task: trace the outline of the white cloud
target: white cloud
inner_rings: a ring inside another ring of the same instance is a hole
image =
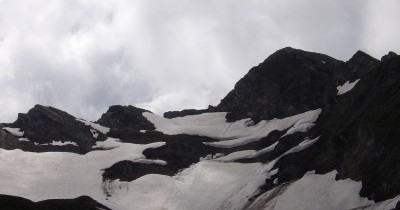
[[[36,103],[55,106],[83,118],[94,120],[112,104],[139,105],[157,112],[187,108],[204,108],[209,104],[216,104],[251,67],[263,61],[268,55],[281,48],[288,46],[325,53],[346,61],[358,48],[378,57],[390,50],[398,51],[399,45],[396,39],[400,35],[395,23],[399,18],[398,3],[394,0],[384,2],[364,1],[303,0],[294,2],[288,0],[270,1],[250,0],[245,2],[237,0],[216,1],[212,0],[197,1],[191,0],[152,1],[126,0],[101,1],[87,0],[37,0],[32,1],[4,0],[0,4],[0,87],[2,94],[0,101],[0,122],[15,120],[17,112],[25,112]]]

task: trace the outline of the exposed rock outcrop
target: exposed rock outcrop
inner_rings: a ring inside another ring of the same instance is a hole
[[[99,133],[97,137],[94,137],[90,127],[79,121],[73,116],[65,112],[52,107],[48,107],[40,105],[37,105],[25,114],[19,114],[17,120],[13,123],[5,123],[1,126],[7,127],[18,128],[23,131],[23,135],[19,137],[10,136],[10,133],[5,134],[6,131],[2,130],[1,136],[4,136],[3,148],[10,149],[19,148],[28,151],[33,151],[37,152],[46,151],[63,151],[83,153],[93,150],[92,147],[96,141],[102,141],[106,139],[106,135]],[[73,143],[64,146],[50,145],[55,141],[62,143],[66,142]],[[17,139],[24,138],[24,142]]]
[[[338,179],[350,178],[363,183],[360,194],[376,201],[386,200],[400,194],[400,160],[399,145],[400,133],[397,126],[400,122],[400,113],[397,109],[400,105],[400,56],[396,56],[381,63],[364,76],[348,95],[338,96],[338,103],[325,115],[320,118],[316,126],[310,131],[313,136],[321,135],[320,140],[308,149],[304,151],[290,155],[280,160],[276,166],[280,170],[276,176],[282,183],[298,179],[307,171],[315,170],[321,174],[333,170],[339,171]],[[266,188],[270,190],[272,180],[267,180]]]
[[[149,137],[149,139],[147,142],[144,138],[144,133],[146,131],[154,131],[155,129],[154,125],[150,122],[143,116],[143,112],[150,112],[150,111],[132,106],[124,106],[116,105],[110,107],[101,117],[97,122],[99,124],[110,128],[110,131],[108,132],[108,136],[120,139],[127,142],[138,143],[148,143],[152,142],[150,139],[154,137],[154,134],[149,135],[145,135],[145,137]]]
[[[110,210],[109,208],[99,203],[87,196],[83,196],[73,199],[62,199],[46,200],[38,202],[33,202],[27,199],[22,198],[13,196],[5,195],[0,195],[0,209],[5,210],[100,210],[98,209],[106,210]]]

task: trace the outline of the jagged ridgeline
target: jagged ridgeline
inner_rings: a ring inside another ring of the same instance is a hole
[[[79,119],[65,112],[52,107],[37,105],[25,114],[19,114],[15,123],[0,123],[0,209],[272,209],[400,209],[400,120],[400,57],[392,52],[378,60],[359,50],[346,62],[334,59],[326,55],[289,48],[285,48],[277,51],[260,64],[252,68],[218,104],[202,110],[171,111],[159,116],[147,110],[130,106],[113,105],[95,122]]]

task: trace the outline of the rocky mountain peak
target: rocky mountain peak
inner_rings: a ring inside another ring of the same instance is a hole
[[[124,141],[132,142],[134,140],[135,143],[146,142],[143,134],[147,131],[152,131],[156,129],[153,124],[146,119],[143,115],[144,112],[150,112],[150,111],[129,105],[128,106],[114,105],[115,106],[110,106],[106,113],[105,112],[97,122],[97,123],[103,126],[111,128],[108,134],[109,137],[118,138]]]
[[[41,121],[50,121],[54,123],[62,123],[67,120],[75,120],[75,117],[65,112],[50,106],[45,106],[37,104],[25,114],[21,113],[19,114],[17,119],[14,123],[15,126],[22,126],[26,124],[31,119],[35,119]]]
[[[160,200],[159,209],[171,204],[174,209],[176,203],[186,202],[182,209],[205,209],[273,209],[280,205],[290,205],[279,209],[380,209],[398,209],[400,205],[400,143],[400,132],[398,128],[400,121],[400,57],[392,52],[382,58],[382,62],[361,51],[356,52],[349,61],[343,62],[322,54],[287,47],[277,51],[247,73],[218,106],[200,110],[191,109],[164,113],[165,118],[133,106],[111,106],[96,123],[80,120],[65,112],[52,107],[37,105],[25,114],[19,114],[17,121],[0,125],[0,148],[21,150],[1,153],[0,166],[6,166],[5,177],[14,181],[1,183],[3,192],[7,195],[19,186],[22,193],[13,195],[29,196],[35,198],[37,194],[25,194],[26,186],[15,185],[14,182],[28,183],[32,180],[37,181],[32,186],[39,194],[43,192],[41,184],[45,183],[45,192],[50,192],[61,198],[74,187],[80,196],[81,190],[94,198],[82,197],[67,201],[74,203],[88,202],[90,207],[95,208],[99,206],[96,201],[112,206],[117,205],[131,209],[144,209],[154,197],[169,198]],[[73,164],[79,167],[69,167],[71,155],[64,153],[51,154],[56,162],[48,161],[47,154],[27,154],[23,151],[43,152],[56,151],[81,153],[86,155],[75,155]],[[25,199],[12,196],[0,196],[0,204],[9,202],[19,204]],[[52,167],[42,167],[43,173],[37,173],[37,167],[47,164],[55,164],[62,172],[53,174]],[[73,143],[68,146],[59,146],[49,143],[54,140]],[[46,205],[50,202],[67,207],[64,200],[55,201],[47,200]],[[24,201],[34,208],[43,204]],[[47,193],[45,199],[52,199],[53,194]],[[73,179],[66,179],[65,174],[72,174]],[[96,149],[104,150],[85,154]],[[171,199],[171,188],[175,197]],[[240,120],[250,117],[254,120]],[[193,197],[185,197],[190,192]],[[28,174],[29,178],[20,175]]]
[[[329,104],[330,96],[335,95],[336,85],[343,81],[341,74],[346,71],[345,63],[325,55],[291,48],[284,48],[276,52],[270,56],[262,63],[254,67],[240,80],[236,84],[233,90],[223,99],[216,109],[220,111],[224,111],[231,112],[226,116],[229,121],[246,118],[252,118],[257,121],[264,119],[268,119],[301,113],[307,110],[325,107]]]
[[[66,150],[79,153],[85,153],[92,150],[92,147],[96,141],[102,141],[106,139],[105,133],[98,133],[95,137],[92,131],[91,127],[82,122],[77,120],[74,116],[53,107],[40,105],[36,105],[26,113],[22,113],[18,114],[18,119],[13,123],[7,123],[2,125],[6,127],[18,128],[23,132],[23,136],[20,137],[27,139],[27,141],[19,141],[11,136],[4,140],[14,147],[20,147],[25,150],[30,151],[40,151],[44,150],[49,151],[62,151]],[[64,144],[68,143],[68,148],[51,145],[54,142],[59,142],[60,144]]]
[[[379,62],[380,61],[374,58],[368,54],[360,50],[358,50],[348,61],[348,62],[353,63],[361,62],[368,63],[375,63],[375,64]]]
[[[128,106],[114,105],[115,106],[110,106],[106,113],[105,112],[97,122],[101,125],[108,127],[112,129],[121,128],[129,128],[138,130],[154,130],[154,126],[141,114],[144,112],[150,112],[150,111],[129,105]]]
[[[345,63],[347,64],[349,69],[347,73],[349,73],[347,77],[351,80],[357,79],[361,77],[367,73],[378,64],[379,64],[380,61],[376,59],[364,52],[359,50]]]
[[[397,54],[391,51],[389,53],[383,56],[382,55],[381,61],[385,61],[389,59],[397,56]]]

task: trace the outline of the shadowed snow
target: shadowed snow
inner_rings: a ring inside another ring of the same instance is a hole
[[[314,125],[314,124],[322,110],[321,109],[317,109],[282,119],[264,120],[253,126],[248,126],[248,121],[251,119],[245,119],[230,123],[226,122],[225,116],[226,112],[209,113],[167,119],[149,112],[144,112],[143,114],[149,121],[153,123],[156,128],[156,130],[170,135],[180,134],[184,134],[204,136],[222,140],[215,142],[205,142],[204,144],[216,147],[226,148],[230,148],[239,146],[253,142],[265,137],[271,132],[275,130],[283,131],[284,130],[289,129],[287,135],[296,132],[304,132]]]
[[[9,132],[13,135],[19,137],[23,136],[24,132],[20,130],[22,129],[18,128],[15,128],[5,127],[1,129],[6,130]]]

